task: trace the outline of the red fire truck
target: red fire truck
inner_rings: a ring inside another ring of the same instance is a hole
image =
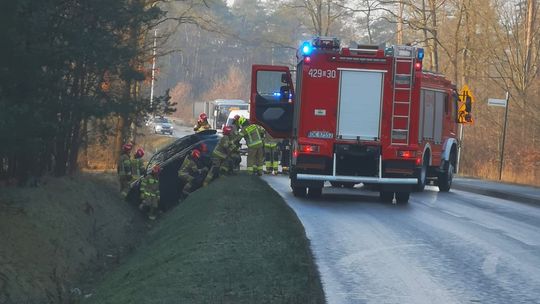
[[[368,184],[378,188],[382,201],[391,201],[395,198],[398,203],[407,203],[411,191],[422,191],[427,182],[431,181],[439,187],[440,191],[449,191],[457,163],[458,141],[457,137],[458,123],[470,122],[471,100],[470,96],[461,97],[452,83],[441,75],[422,70],[423,49],[411,46],[380,47],[376,46],[359,46],[355,48],[340,48],[339,39],[320,37],[303,44],[297,53],[296,92],[293,87],[291,72],[287,66],[253,65],[252,72],[250,117],[252,121],[261,125],[276,138],[291,138],[291,165],[290,182],[294,195],[316,197],[321,195],[324,182],[329,181],[334,187],[351,187],[358,183]]]

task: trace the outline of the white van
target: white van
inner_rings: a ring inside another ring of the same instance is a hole
[[[249,120],[249,111],[247,110],[232,110],[230,113],[224,126],[231,126],[233,122],[235,116],[238,115],[245,118]]]
[[[238,115],[247,119],[249,119],[249,111],[247,110],[234,110],[232,111],[231,111],[224,126],[232,126],[233,122],[235,116]],[[241,144],[240,153],[244,156],[247,152],[247,146],[244,138],[242,138],[240,142]]]

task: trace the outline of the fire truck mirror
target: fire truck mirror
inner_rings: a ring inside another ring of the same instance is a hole
[[[284,74],[281,74],[281,82],[285,84],[288,84],[288,80],[289,80],[286,73],[282,73]]]

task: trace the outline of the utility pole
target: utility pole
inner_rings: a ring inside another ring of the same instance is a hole
[[[502,180],[502,176],[504,163],[504,153],[505,143],[507,124],[507,120],[509,104],[509,92],[507,92],[506,95],[506,101],[505,114],[503,131],[502,138],[502,145],[500,155],[499,177],[499,180]]]
[[[155,78],[155,72],[156,58],[157,38],[157,29],[155,29],[154,33],[152,62],[151,81],[150,100],[150,106],[152,109],[153,105],[154,88]]]
[[[459,124],[459,133],[458,137],[459,139],[457,149],[457,159],[456,170],[456,174],[459,174],[460,172],[460,163],[461,163],[460,159],[463,146],[464,131],[464,127],[463,124]]]

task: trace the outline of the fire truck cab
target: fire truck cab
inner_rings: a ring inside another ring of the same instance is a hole
[[[376,46],[359,46],[355,48],[341,48],[339,40],[335,38],[318,37],[301,45],[297,55],[296,83],[294,87],[292,73],[287,66],[254,65],[252,69],[250,115],[252,121],[263,126],[273,137],[291,139],[291,165],[290,182],[294,195],[316,197],[321,195],[324,183],[328,181],[334,186],[353,186],[358,183],[370,184],[377,188],[383,201],[391,201],[395,198],[398,203],[407,203],[411,191],[422,191],[429,181],[439,186],[440,191],[449,191],[457,163],[458,141],[457,137],[458,117],[465,117],[464,113],[458,114],[460,99],[455,86],[441,75],[422,70],[423,49],[411,46],[380,47]],[[465,108],[470,112],[470,103]]]

